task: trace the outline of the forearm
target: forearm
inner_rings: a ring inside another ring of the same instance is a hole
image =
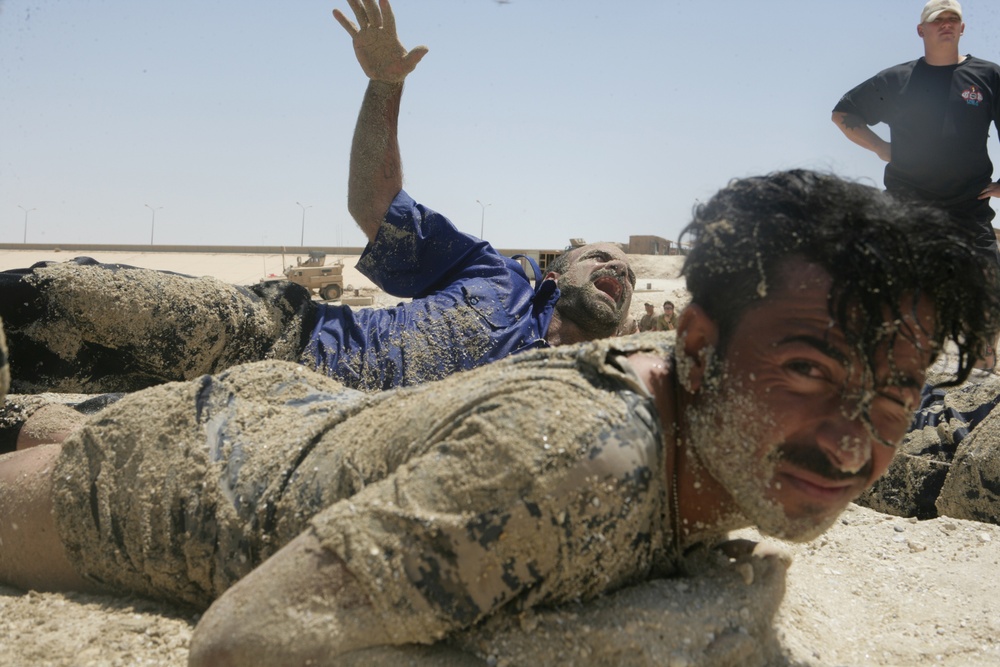
[[[890,161],[891,155],[890,144],[881,138],[864,123],[862,119],[855,115],[841,112],[833,112],[832,120],[845,136],[854,143],[874,153],[886,162]]]
[[[403,84],[371,80],[367,88],[357,122],[352,143],[348,193],[348,210],[369,240],[373,241],[391,203],[402,187],[402,170],[397,127]]]
[[[338,657],[350,651],[392,643],[361,586],[348,571],[341,560],[321,547],[315,537],[308,532],[301,535],[221,596],[204,615],[195,630],[191,643],[189,667],[276,667],[292,664],[322,666],[339,664]]]

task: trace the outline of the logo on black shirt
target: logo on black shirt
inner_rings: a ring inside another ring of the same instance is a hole
[[[962,99],[966,101],[967,104],[978,107],[980,103],[984,100],[984,96],[977,87],[974,85],[962,91],[961,95]]]

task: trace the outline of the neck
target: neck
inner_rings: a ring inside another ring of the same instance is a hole
[[[573,343],[583,340],[576,337],[577,328],[568,322],[564,323],[557,309],[553,315],[545,335],[545,339],[550,345],[555,346]]]
[[[685,414],[693,398],[680,384],[675,361],[645,353],[637,353],[629,356],[629,361],[653,395],[663,425],[666,475],[671,518],[669,528],[680,550],[699,542],[714,540],[728,531],[751,525],[738,511],[730,495],[703,469],[689,445]]]
[[[936,66],[948,66],[955,65],[963,61],[965,58],[959,54],[958,45],[954,43],[937,48],[925,47],[925,60],[929,65]]]
[[[726,532],[749,526],[750,522],[740,513],[730,495],[699,463],[695,452],[691,446],[684,414],[693,397],[684,390],[675,379],[673,386],[675,397],[674,417],[676,426],[674,433],[674,454],[669,457],[676,467],[671,473],[672,482],[677,485],[677,501],[679,513],[679,537],[681,549],[699,542],[714,540]]]
[[[683,438],[676,457],[678,468],[676,480],[678,487],[678,500],[680,508],[680,539],[683,547],[700,542],[711,541],[731,530],[735,530],[752,525],[737,508],[730,495],[699,464],[695,455]]]
[[[561,317],[558,307],[554,312],[545,335],[546,341],[553,346],[573,344],[615,336],[615,331],[603,334],[583,330],[575,321]]]

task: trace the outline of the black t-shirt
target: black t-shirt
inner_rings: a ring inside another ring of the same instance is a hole
[[[833,110],[858,115],[870,126],[884,121],[891,129],[892,161],[886,166],[884,179],[887,190],[946,206],[973,200],[992,180],[993,167],[986,147],[991,122],[1000,130],[1000,66],[968,55],[962,63],[950,66],[930,66],[923,58],[886,69],[845,94]]]

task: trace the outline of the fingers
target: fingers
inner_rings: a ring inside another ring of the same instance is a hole
[[[428,48],[422,45],[413,48],[403,57],[403,63],[405,71],[412,72],[418,64],[428,52]]]
[[[752,556],[760,558],[767,558],[774,559],[783,563],[787,566],[791,564],[792,560],[792,556],[791,552],[779,544],[772,542],[761,542],[753,549]]]
[[[766,541],[758,542],[747,539],[733,539],[716,545],[718,549],[728,557],[737,560],[745,560],[752,557],[776,559],[783,562],[790,563],[792,554],[776,543]]]
[[[359,33],[358,27],[352,22],[338,9],[333,9],[333,17],[338,21],[352,38]]]
[[[364,4],[359,0],[347,0],[348,4],[351,8],[356,18],[358,23],[356,24],[349,20],[340,9],[333,9],[333,16],[353,38],[358,34],[358,33],[367,28],[373,27],[373,22],[376,28],[381,26],[381,17],[378,8],[372,0],[364,0]]]
[[[382,23],[382,25],[386,30],[395,34],[396,31],[394,15],[390,4],[388,0],[379,0],[379,6]]]
[[[751,554],[757,546],[758,543],[747,539],[732,539],[717,545],[717,548],[729,557],[736,559],[745,557]]]
[[[357,20],[357,24],[348,19],[342,10],[333,9],[334,17],[351,37],[357,57],[366,75],[372,80],[390,82],[400,82],[412,71],[428,52],[427,47],[422,45],[407,51],[396,35],[395,19],[389,0],[347,0]]]
[[[361,15],[358,16],[359,23],[368,28],[379,28],[383,27],[382,14],[375,0],[363,0],[363,9],[365,18],[363,20]],[[347,0],[353,5],[358,4],[356,0]]]

